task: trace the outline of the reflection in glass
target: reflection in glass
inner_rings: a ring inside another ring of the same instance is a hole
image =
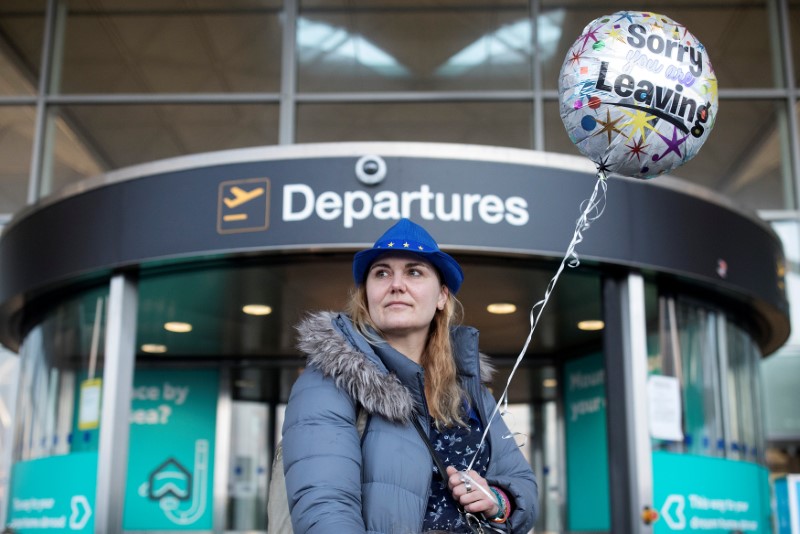
[[[783,273],[785,284],[785,290],[788,296],[791,327],[791,334],[780,352],[792,352],[800,346],[800,221],[794,217],[770,221],[770,225],[780,239],[785,256],[785,262],[783,266]]]
[[[764,393],[764,419],[768,436],[774,441],[794,441],[800,434],[800,412],[796,409],[800,401],[800,393],[797,386],[797,378],[800,374],[800,354],[793,350],[788,350],[782,353],[773,355],[761,362],[762,381]]]
[[[719,368],[716,356],[718,352],[717,313],[707,309],[680,302],[677,307],[675,322],[671,325],[678,330],[679,350],[675,375],[680,379],[683,393],[684,437],[685,453],[715,456],[725,456],[724,446],[720,447],[720,441],[723,437],[723,420],[722,399],[719,389]],[[736,407],[739,403],[738,399],[730,399],[729,405]]]
[[[55,133],[55,143],[47,149],[52,162],[43,179],[42,195],[56,191],[70,183],[104,172],[131,165],[195,153],[274,144],[278,141],[278,105],[181,105],[113,105],[63,106],[54,109],[49,126]]]
[[[63,65],[57,71],[62,78],[54,81],[63,93],[221,93],[277,91],[279,87],[281,58],[281,30],[277,8],[236,6],[226,2],[223,9],[190,10],[181,2],[180,12],[171,11],[167,17],[155,9],[73,9],[68,13],[63,44]]]
[[[795,204],[789,158],[785,103],[778,101],[752,100],[722,100],[714,129],[696,157],[691,162],[673,171],[673,175],[707,187],[733,199],[738,203],[752,209],[789,209]]]
[[[400,6],[424,9],[449,8],[465,8],[486,7],[486,0],[299,0],[300,6],[305,9],[312,8],[333,9],[340,8],[355,9],[367,8],[392,9]],[[527,5],[528,0],[492,0],[491,5],[504,8],[511,7],[523,7]]]
[[[352,256],[326,255],[324,259],[281,256],[232,265],[197,266],[193,269],[143,274],[140,279],[136,345],[140,358],[156,361],[201,358],[251,357],[258,361],[288,358],[294,362],[297,354],[294,327],[306,312],[343,309],[352,281]],[[465,309],[463,323],[480,329],[481,349],[493,357],[516,360],[530,328],[528,309],[544,292],[553,274],[552,269],[510,260],[501,266],[486,265],[466,258],[459,258],[465,273],[465,283],[458,295]],[[596,273],[571,271],[563,273],[558,292],[554,293],[537,327],[537,338],[528,351],[538,357],[561,354],[565,351],[596,349],[601,345],[602,332],[582,332],[575,327],[581,318],[600,316],[600,283]],[[497,300],[516,303],[517,313],[499,316],[486,311],[487,304]],[[243,313],[242,306],[254,300],[272,307],[272,314],[256,316]],[[194,326],[189,333],[167,332],[164,324],[171,321],[185,322]],[[518,399],[533,392],[525,381],[513,381],[513,396]],[[164,353],[146,353],[140,350],[144,344],[164,345]],[[494,280],[490,288],[480,280]]]
[[[34,94],[38,85],[45,20],[45,0],[4,0],[0,5],[0,95],[27,95]]]
[[[794,205],[793,180],[790,167],[784,103],[780,101],[760,100],[721,100],[719,104],[719,114],[713,130],[696,156],[690,161],[672,171],[670,175],[707,188],[731,198],[737,203],[751,209],[789,209]],[[568,137],[560,116],[557,102],[547,102],[545,106],[545,150],[570,154],[584,158]]]
[[[561,435],[557,403],[553,401],[547,401],[535,407],[535,413],[540,415],[540,420],[542,428],[542,436],[537,436],[537,442],[541,442],[541,461],[535,457],[531,464],[535,470],[541,489],[541,509],[535,532],[562,532],[564,527],[561,513],[565,490],[563,481],[565,477],[561,469],[557,468],[560,464],[559,456],[564,447],[563,439]]]
[[[781,79],[774,74],[780,72],[781,55],[777,48],[779,40],[774,38],[779,32],[771,23],[766,1],[744,2],[717,1],[700,3],[689,0],[666,3],[659,1],[645,0],[636,4],[635,9],[650,10],[665,15],[685,26],[707,49],[721,88],[777,87]],[[570,47],[578,38],[587,24],[598,17],[629,9],[634,6],[620,2],[605,2],[605,7],[597,7],[596,3],[544,0],[542,13],[546,14],[553,10],[563,10],[565,14],[562,25],[562,35],[553,58],[543,58],[543,86],[548,89],[557,89],[560,69]]]
[[[27,199],[32,147],[34,137],[35,111],[34,107],[0,106],[0,213],[10,213],[15,212],[25,206]]]
[[[298,86],[304,92],[354,91],[487,90],[528,89],[531,85],[531,23],[527,8],[503,8],[493,5],[477,7],[462,6],[454,7],[437,6],[430,9],[315,9],[300,13],[297,35],[298,55]],[[554,42],[559,31],[557,19],[543,18],[539,25],[546,42]]]
[[[353,62],[373,70],[377,73],[384,76],[401,76],[409,74],[407,69],[398,63],[395,58],[362,36],[353,34],[342,28],[323,22],[319,22],[300,17],[297,24],[298,52],[298,61],[307,64],[326,62],[332,64]]]
[[[297,142],[367,141],[415,141],[444,142],[530,148],[532,111],[530,103],[464,103],[304,104],[299,106],[297,113]]]
[[[795,78],[792,82],[796,85],[800,83],[800,3],[796,0],[788,0],[788,15],[787,17],[791,51]]]
[[[90,402],[89,393],[97,393],[93,379],[102,377],[107,287],[102,287],[82,294],[65,301],[55,307],[25,336],[20,351],[20,383],[15,422],[16,426],[14,454],[14,462],[58,455],[97,450],[99,435],[99,397]]]
[[[13,438],[14,426],[14,419],[16,411],[16,402],[18,390],[20,365],[18,356],[4,349],[0,349],[0,498],[4,502],[8,502],[7,489],[10,483],[12,453],[14,446]]]
[[[169,14],[173,11],[178,9],[185,12],[203,12],[218,8],[220,4],[219,0],[193,0],[189,4],[184,0],[104,0],[103,3],[108,9],[143,12],[141,13],[151,12],[158,13],[159,11]],[[236,10],[253,10],[267,8],[281,8],[282,0],[227,0],[223,3],[227,9]],[[96,8],[97,0],[69,0],[71,9],[84,10]]]
[[[763,420],[764,416],[761,400],[760,377],[760,366],[761,354],[751,337],[743,329],[732,323],[727,323],[726,330],[728,345],[728,373],[726,379],[729,399],[736,399],[731,405],[740,406],[739,410],[731,412],[731,432],[729,448],[729,457],[750,461],[765,461]]]
[[[265,531],[267,526],[267,518],[264,512],[267,508],[268,488],[268,475],[271,462],[268,457],[268,432],[271,428],[268,405],[260,402],[238,400],[231,403],[231,435],[230,468],[231,478],[228,484],[228,514],[227,529],[241,532],[248,531]]]
[[[658,311],[652,308],[655,286],[651,284],[649,292],[648,331],[649,374],[677,377],[680,381],[682,396],[683,441],[652,440],[653,449],[743,460],[759,463],[765,463],[763,419],[760,385],[760,367],[761,353],[751,335],[743,328],[716,308],[691,300],[666,296],[658,297]],[[652,321],[654,317],[658,317],[660,326],[656,328]]]
[[[458,76],[484,64],[507,65],[525,69],[531,60],[532,52],[532,40],[530,19],[526,18],[504,25],[495,31],[480,37],[449,58],[446,63],[437,69],[437,74],[445,76]],[[543,59],[550,59],[555,52],[556,45],[561,36],[561,25],[564,15],[563,10],[556,10],[538,17],[537,26],[539,56]]]
[[[19,63],[19,58],[12,56],[10,52],[5,48],[0,46],[0,96],[21,95],[30,95],[36,93],[36,81],[30,72],[26,72],[25,67]]]

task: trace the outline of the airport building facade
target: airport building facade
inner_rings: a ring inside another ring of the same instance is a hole
[[[799,470],[796,376],[800,376],[800,346],[792,327],[800,249],[796,50],[798,7],[788,0],[641,5],[681,22],[707,46],[719,83],[719,114],[713,132],[696,158],[668,175],[647,181],[615,176],[602,183],[566,135],[558,111],[558,73],[569,47],[590,20],[631,6],[526,0],[481,1],[201,0],[10,0],[0,5],[0,167],[4,229],[0,241],[0,340],[8,352],[1,361],[0,520],[15,532],[264,532],[270,465],[289,389],[304,365],[296,350],[293,326],[307,311],[341,309],[351,285],[351,258],[401,216],[423,223],[464,268],[464,322],[481,329],[481,348],[498,367],[492,388],[503,391],[530,328],[529,311],[560,273],[530,346],[510,382],[508,421],[538,477],[543,507],[536,532],[773,532],[782,517],[775,497]],[[579,215],[597,186],[601,200],[572,255],[567,254]]]

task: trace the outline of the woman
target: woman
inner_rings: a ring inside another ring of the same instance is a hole
[[[496,417],[482,446],[480,437],[496,403],[484,385],[491,369],[479,356],[477,330],[454,326],[459,302],[454,298],[463,280],[462,269],[452,257],[440,251],[434,239],[420,226],[404,218],[378,239],[373,247],[355,254],[353,270],[356,287],[345,314],[322,313],[311,316],[299,325],[299,347],[308,358],[306,370],[293,386],[284,421],[283,456],[287,492],[295,534],[343,534],[360,533],[409,534],[427,531],[469,532],[455,503],[460,503],[466,512],[483,515],[508,532],[523,534],[532,528],[538,509],[537,485],[531,470],[501,419]],[[443,479],[434,466],[432,455],[412,422],[417,419],[435,452],[447,468]],[[364,429],[357,428],[357,421],[367,419]],[[473,469],[464,473],[474,458]]]

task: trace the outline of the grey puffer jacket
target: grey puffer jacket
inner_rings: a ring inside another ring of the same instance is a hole
[[[385,344],[373,348],[355,329],[346,315],[321,312],[310,316],[299,325],[299,349],[308,356],[307,366],[293,387],[285,415],[283,430],[283,457],[287,492],[295,534],[411,534],[420,532],[431,486],[432,462],[429,452],[410,421],[417,416],[423,428],[430,428],[424,397],[424,373],[420,366]],[[538,511],[538,488],[530,467],[512,439],[502,439],[510,433],[500,417],[495,417],[489,432],[491,457],[486,477],[490,484],[502,488],[513,500],[514,510],[508,523],[513,534],[522,534],[531,530]],[[486,362],[480,362],[477,329],[460,327],[453,332],[453,346],[463,387],[474,403],[482,420],[486,422],[497,404],[482,383],[481,370],[491,372]],[[369,415],[364,435],[360,437],[355,425],[359,404]]]

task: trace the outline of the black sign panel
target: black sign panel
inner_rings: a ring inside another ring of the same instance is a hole
[[[561,258],[568,247],[583,203],[596,185],[593,174],[541,165],[469,159],[384,155],[385,178],[376,185],[366,185],[356,177],[356,156],[341,156],[231,161],[143,175],[114,182],[48,204],[13,221],[0,241],[0,314],[6,318],[17,310],[26,296],[89,274],[151,261],[272,250],[356,250],[367,246],[400,217],[408,217],[424,225],[438,239],[440,246],[453,254],[515,254]],[[604,214],[591,225],[577,251],[583,259],[668,272],[719,286],[762,302],[785,316],[788,309],[780,275],[783,259],[779,239],[761,222],[728,206],[647,181],[610,178]]]

